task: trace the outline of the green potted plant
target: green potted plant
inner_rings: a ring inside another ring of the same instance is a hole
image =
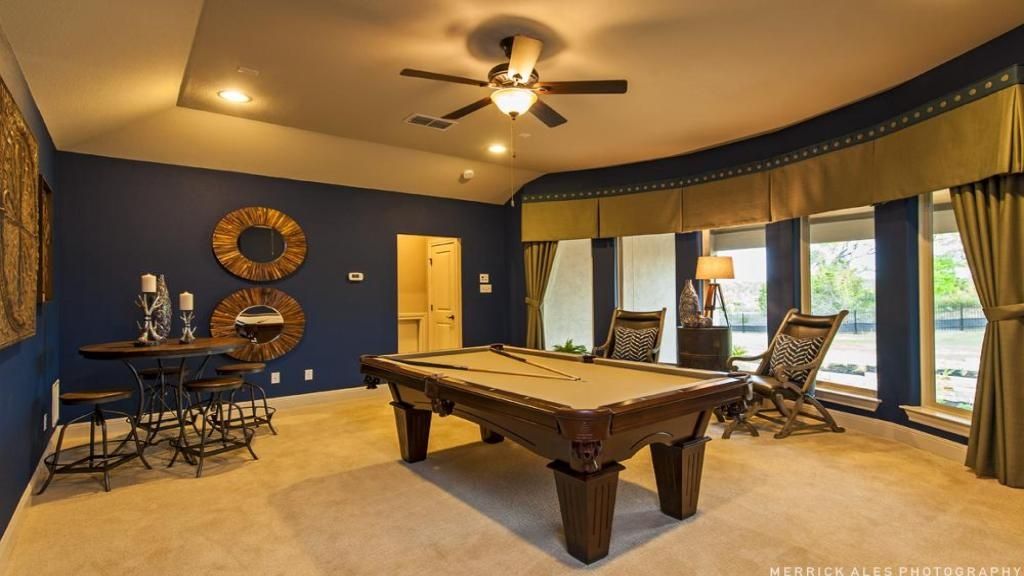
[[[553,347],[553,351],[574,354],[583,354],[587,353],[587,346],[580,344],[575,344],[571,338],[562,344],[557,344]]]

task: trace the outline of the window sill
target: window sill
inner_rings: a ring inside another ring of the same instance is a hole
[[[815,397],[821,400],[832,403],[851,407],[870,412],[876,412],[881,402],[877,396],[868,391],[861,392],[831,387],[823,383],[819,383],[815,389]]]
[[[911,422],[923,425],[967,438],[970,432],[971,422],[969,417],[960,416],[943,410],[922,406],[901,405],[900,407],[907,415]]]

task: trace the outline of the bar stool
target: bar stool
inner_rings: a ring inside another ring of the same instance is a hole
[[[138,370],[138,374],[144,385],[144,391],[139,413],[139,426],[147,431],[146,444],[150,445],[154,444],[153,440],[160,431],[171,429],[178,426],[176,407],[177,403],[177,381],[184,369],[186,378],[189,371],[181,366],[160,366]],[[168,402],[168,394],[172,398]]]
[[[196,477],[201,477],[205,458],[245,447],[256,461],[258,458],[252,448],[251,443],[255,433],[254,429],[246,425],[245,416],[241,409],[234,401],[234,393],[242,387],[243,381],[238,376],[205,378],[184,383],[185,389],[190,395],[195,394],[198,400],[189,412],[193,419],[192,426],[198,429],[199,439],[198,446],[186,444],[175,441],[175,452],[168,466],[173,466],[179,453],[184,453],[187,460],[191,455],[198,458]],[[233,419],[233,410],[238,410],[240,425],[232,428],[229,424]],[[229,434],[231,428],[242,431],[242,438]],[[216,448],[207,447],[210,442],[221,444]],[[214,434],[220,430],[220,439],[213,439]],[[203,394],[208,394],[208,398],[204,401]],[[201,422],[195,423],[196,417]]]
[[[124,412],[101,409],[102,405],[131,398],[132,394],[131,390],[103,390],[97,391],[64,393],[59,396],[61,404],[67,406],[81,405],[92,406],[93,410],[61,425],[54,453],[44,459],[44,463],[48,470],[47,478],[37,493],[38,496],[43,493],[57,474],[85,473],[103,473],[105,491],[110,492],[110,471],[131,460],[138,457],[147,469],[151,468],[143,454],[143,445],[136,432],[137,421],[134,417]],[[88,418],[90,419],[89,454],[66,464],[59,463],[63,448],[63,441],[67,427]],[[130,428],[127,435],[113,451],[109,451],[106,421],[108,415],[123,417],[128,421]],[[96,428],[100,428],[101,432],[100,454],[96,454]],[[127,452],[121,452],[129,440],[134,443],[134,450]]]
[[[257,384],[244,379],[243,386],[249,393],[249,400],[253,425],[256,429],[263,424],[267,425],[274,436],[278,434],[272,423],[272,418],[277,409],[268,405],[267,397],[264,389]],[[216,371],[218,375],[227,376],[239,376],[250,374],[262,373],[267,365],[263,363],[236,363],[218,367]],[[263,406],[257,405],[258,396]],[[259,414],[262,409],[262,415]]]

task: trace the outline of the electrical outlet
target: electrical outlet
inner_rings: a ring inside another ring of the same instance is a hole
[[[482,284],[486,284],[490,283],[489,274],[485,273],[481,273],[480,275],[479,273],[479,283]]]
[[[279,384],[280,382],[280,372],[271,372],[271,384]]]
[[[482,293],[487,294],[492,293],[492,285],[490,284],[480,284],[479,287],[480,293]]]
[[[304,377],[305,381],[312,381],[314,377],[314,373],[313,369],[306,369],[304,373]]]

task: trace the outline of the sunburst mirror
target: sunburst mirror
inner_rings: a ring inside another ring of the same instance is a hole
[[[241,337],[249,340],[249,344],[233,352],[228,353],[231,357],[248,362],[263,362],[279,358],[293,349],[304,335],[305,317],[302,308],[296,300],[282,291],[272,288],[248,288],[237,291],[224,299],[216,306],[211,317],[211,335],[215,337]]]
[[[230,212],[220,220],[213,231],[212,246],[214,253],[222,265],[233,274],[245,279],[259,282],[279,280],[295,272],[303,263],[307,250],[306,236],[298,223],[287,215],[275,209],[264,207],[245,207]]]

